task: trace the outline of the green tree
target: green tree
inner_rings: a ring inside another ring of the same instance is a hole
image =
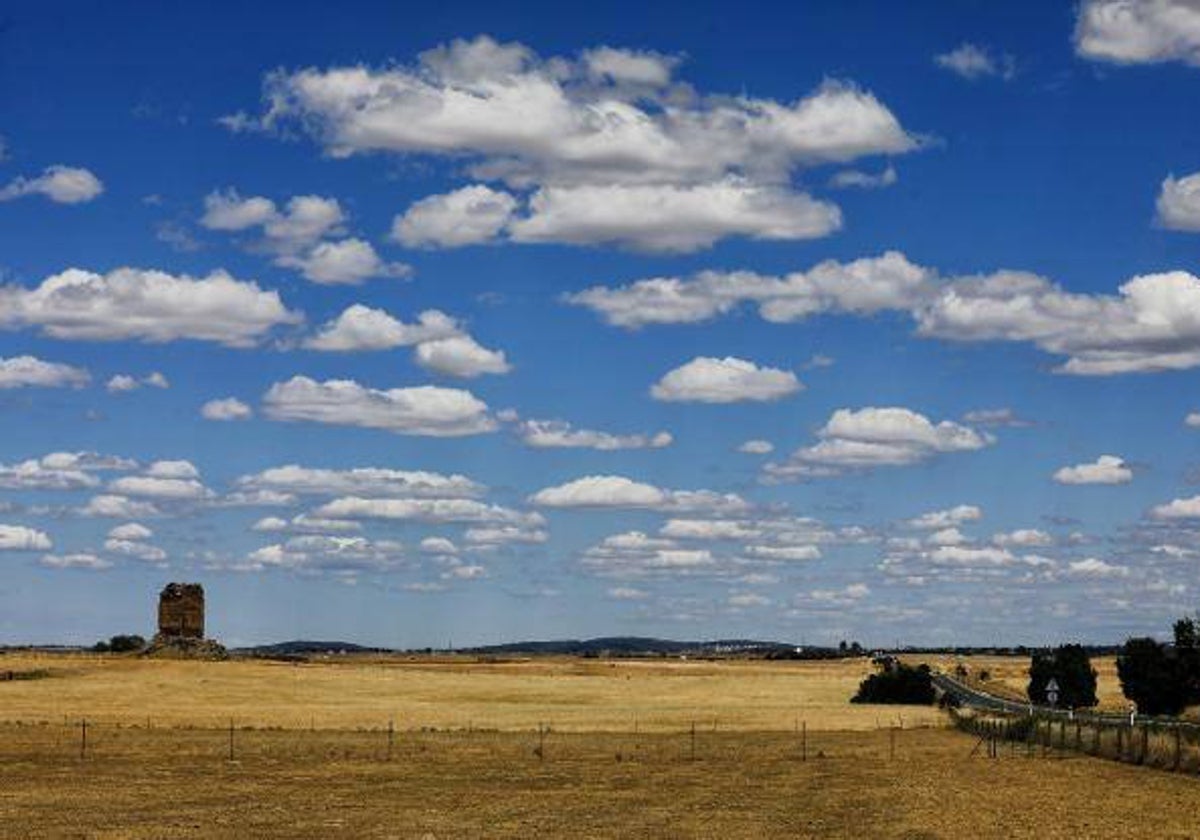
[[[1031,658],[1027,695],[1032,702],[1040,704],[1047,702],[1047,686],[1052,678],[1058,683],[1058,697],[1055,705],[1066,708],[1076,708],[1091,707],[1097,705],[1096,690],[1096,674],[1086,650],[1080,644],[1065,644],[1051,651],[1035,652]]]
[[[1124,695],[1135,703],[1140,713],[1152,715],[1177,715],[1185,709],[1189,701],[1187,678],[1176,649],[1161,643],[1152,638],[1128,638],[1117,659],[1117,668]]]

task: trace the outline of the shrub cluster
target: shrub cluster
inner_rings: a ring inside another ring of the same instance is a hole
[[[135,652],[143,650],[146,646],[146,641],[141,635],[116,635],[105,641],[99,641],[91,649],[96,652],[110,652],[114,653]]]
[[[935,691],[933,686],[929,667],[923,664],[915,668],[895,661],[879,672],[868,677],[860,684],[857,694],[851,699],[852,703],[930,705],[935,702]]]
[[[1173,644],[1166,644],[1149,637],[1132,638],[1126,641],[1117,659],[1117,668],[1124,695],[1136,704],[1139,712],[1151,715],[1178,715],[1188,706],[1200,703],[1200,629],[1193,618],[1185,618],[1175,622]]]

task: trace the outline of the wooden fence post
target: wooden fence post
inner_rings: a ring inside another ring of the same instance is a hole
[[[807,729],[806,720],[801,722],[801,758],[802,762],[807,762]]]
[[[1141,749],[1140,754],[1137,764],[1144,764],[1148,758],[1149,736],[1149,723],[1143,723],[1142,726]]]
[[[393,757],[394,735],[394,719],[389,718],[387,744],[387,760],[391,762]]]
[[[1172,766],[1172,770],[1178,771],[1181,765],[1182,753],[1182,740],[1181,729],[1177,724],[1174,728],[1174,752]]]
[[[81,760],[86,759],[87,737],[87,721],[84,717],[81,721],[81,732],[80,755]]]

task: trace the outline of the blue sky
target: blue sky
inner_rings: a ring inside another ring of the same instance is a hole
[[[1200,153],[1194,143],[1200,71],[1200,9],[1185,0],[1098,0],[1076,4],[607,4],[565,17],[548,5],[264,4],[8,4],[0,35],[0,641],[75,642],[151,627],[154,594],[168,580],[201,580],[210,593],[210,632],[233,644],[317,636],[404,647],[622,633],[884,643],[1116,641],[1131,633],[1159,632],[1197,603],[1198,467],[1200,335]]]

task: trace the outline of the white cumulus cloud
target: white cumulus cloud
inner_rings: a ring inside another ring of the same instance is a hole
[[[26,387],[82,387],[90,383],[91,377],[87,370],[60,363],[48,362],[28,355],[8,358],[0,358],[0,389],[12,389]]]
[[[55,165],[46,168],[41,175],[32,178],[18,177],[0,189],[0,201],[6,201],[30,195],[41,195],[56,203],[67,204],[86,203],[98,197],[104,190],[103,182],[87,169],[60,165]]]
[[[668,372],[651,389],[651,396],[660,401],[683,402],[728,403],[746,401],[773,401],[798,392],[803,387],[792,372],[768,367],[760,367],[749,361],[733,357],[718,358],[699,357]]]
[[[1094,462],[1064,467],[1056,471],[1053,477],[1055,481],[1061,484],[1101,484],[1108,485],[1129,483],[1133,477],[1133,472],[1120,457],[1109,455],[1102,455]]]

